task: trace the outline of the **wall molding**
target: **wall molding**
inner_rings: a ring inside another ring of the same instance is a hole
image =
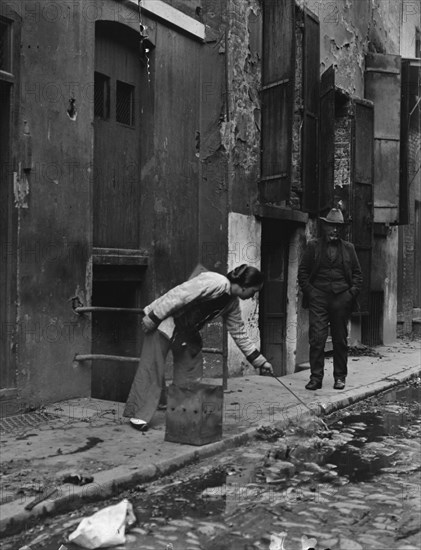
[[[145,14],[145,15],[157,18],[203,41],[205,40],[205,25],[180,11],[161,0],[141,0],[141,9]],[[127,0],[127,4],[137,11],[138,9],[138,0]]]

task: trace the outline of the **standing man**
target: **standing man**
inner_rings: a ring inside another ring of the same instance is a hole
[[[324,350],[330,324],[333,347],[334,389],[341,390],[345,388],[348,349],[347,344],[348,322],[362,284],[361,268],[353,244],[340,238],[340,232],[344,225],[344,219],[341,210],[334,208],[325,217],[320,217],[322,236],[309,242],[304,252],[298,271],[298,281],[304,295],[302,307],[309,308],[309,334],[311,378],[305,387],[309,390],[321,389],[324,373]]]

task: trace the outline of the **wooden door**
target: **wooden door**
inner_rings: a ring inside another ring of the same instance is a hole
[[[139,223],[141,196],[140,168],[141,164],[140,129],[140,118],[142,91],[142,65],[140,60],[138,35],[130,29],[117,24],[102,23],[96,25],[94,104],[95,102],[94,135],[93,240],[94,247],[135,249],[139,247]]]
[[[285,349],[286,327],[286,306],[289,235],[284,224],[273,220],[264,220],[262,230],[262,271],[265,277],[263,289],[260,294],[260,325],[262,353],[273,364],[274,372],[277,376],[286,374],[286,356]]]
[[[129,252],[140,248],[142,210],[141,175],[141,130],[142,88],[148,84],[139,49],[139,34],[120,24],[100,21],[96,26],[95,48],[94,99],[94,158],[93,191],[93,246],[98,250],[102,250],[104,259],[112,249],[118,249],[120,253],[112,255],[100,266],[94,264],[93,277],[92,305],[103,307],[139,307],[140,279],[124,260]],[[132,357],[140,356],[140,334],[137,315],[97,312],[92,315],[92,353]],[[100,359],[94,361],[92,366],[91,397],[116,401],[125,401],[137,367],[135,363]]]

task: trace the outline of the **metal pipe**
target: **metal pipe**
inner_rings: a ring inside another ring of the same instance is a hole
[[[75,313],[81,313],[100,312],[127,313],[144,314],[144,310],[141,308],[128,308],[110,307],[91,306],[87,307],[78,307],[74,308]]]
[[[76,354],[73,361],[79,361],[79,362],[95,360],[107,360],[119,362],[139,362],[140,358],[138,357],[130,357],[120,356],[101,354]]]

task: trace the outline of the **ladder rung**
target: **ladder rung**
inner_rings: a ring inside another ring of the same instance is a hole
[[[97,360],[107,360],[121,362],[139,362],[140,357],[130,357],[120,356],[101,354],[76,354],[73,361],[80,361],[78,362]]]
[[[77,307],[73,309],[77,313],[103,312],[126,313],[124,312],[139,314],[144,314],[144,310],[141,308],[128,308],[110,307],[90,306],[85,307]]]

